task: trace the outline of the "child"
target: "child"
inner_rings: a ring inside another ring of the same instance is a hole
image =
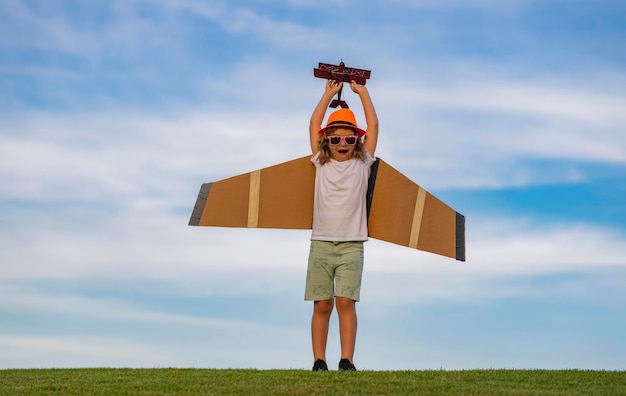
[[[330,114],[326,127],[321,128],[326,109],[334,95],[342,88],[343,83],[329,80],[326,84],[325,90],[311,117],[310,124],[310,142],[313,155],[311,159],[316,168],[314,207],[312,233],[306,283],[305,300],[314,301],[311,330],[314,361],[313,371],[328,371],[325,357],[330,315],[336,304],[339,321],[341,356],[339,370],[356,371],[353,361],[357,327],[356,303],[359,299],[363,264],[363,242],[368,239],[366,208],[366,194],[370,168],[373,163],[378,134],[378,119],[367,88],[351,80],[350,87],[361,99],[367,125],[366,131],[357,127],[354,115],[349,109],[339,109]]]

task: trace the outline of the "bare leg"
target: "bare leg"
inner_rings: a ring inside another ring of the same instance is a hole
[[[332,312],[334,303],[332,299],[328,300],[315,301],[314,304],[313,314],[311,324],[312,345],[313,349],[314,360],[321,359],[327,361],[325,356],[326,350],[330,317]]]
[[[357,327],[356,302],[353,300],[346,297],[341,297],[337,296],[336,301],[337,311],[339,319],[340,340],[341,348],[341,359],[348,359],[352,364],[355,347]]]

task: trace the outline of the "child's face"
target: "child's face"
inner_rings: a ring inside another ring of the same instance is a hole
[[[353,155],[355,148],[355,144],[351,145],[347,143],[345,139],[341,139],[339,144],[335,145],[329,143],[328,146],[330,150],[331,156],[334,160],[339,161],[345,161],[351,159]],[[330,136],[356,137],[358,140],[358,135],[352,129],[342,128],[337,128],[327,136]]]

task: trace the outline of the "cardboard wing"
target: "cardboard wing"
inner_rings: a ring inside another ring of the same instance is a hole
[[[311,229],[312,223],[315,169],[308,156],[301,158],[201,186],[189,223],[194,226],[242,227],[292,229]],[[407,178],[379,158],[372,167],[367,197],[369,235],[373,238],[465,261],[465,217]]]

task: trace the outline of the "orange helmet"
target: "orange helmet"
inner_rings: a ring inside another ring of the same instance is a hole
[[[354,114],[350,109],[342,108],[335,111],[329,115],[326,127],[322,128],[319,132],[319,134],[323,134],[327,129],[332,128],[338,127],[347,128],[351,129],[358,133],[359,137],[363,137],[366,133],[365,131],[357,127],[356,119]]]

